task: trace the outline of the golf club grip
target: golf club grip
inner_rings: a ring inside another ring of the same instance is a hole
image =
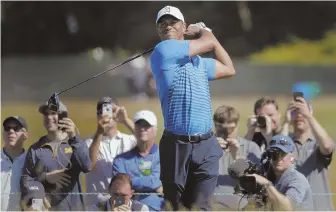
[[[131,61],[148,53],[154,50],[154,48],[150,48],[152,49],[147,50],[140,54],[134,56],[124,61],[116,66],[105,71],[97,74],[91,77],[86,80],[76,84],[64,90],[57,93],[55,94],[58,95],[59,95],[80,85],[93,79],[108,72],[113,70]]]

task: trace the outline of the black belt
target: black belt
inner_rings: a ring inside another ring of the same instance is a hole
[[[207,133],[203,134],[193,135],[178,135],[171,132],[165,130],[164,133],[165,134],[167,135],[176,137],[177,139],[181,141],[193,143],[196,142],[200,142],[200,141],[208,139],[213,136],[213,132],[211,131]]]

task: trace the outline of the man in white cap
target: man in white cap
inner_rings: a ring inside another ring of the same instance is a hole
[[[155,79],[164,119],[165,130],[160,142],[161,153],[160,158],[162,170],[161,177],[166,200],[170,201],[174,210],[178,210],[178,205],[180,201],[189,209],[193,204],[200,209],[207,210],[211,209],[209,201],[215,189],[219,172],[219,160],[223,154],[217,140],[212,132],[212,110],[209,85],[209,81],[229,77],[235,75],[235,70],[229,56],[209,28],[203,23],[193,24],[187,27],[182,13],[177,7],[167,6],[158,12],[156,20],[157,31],[162,41],[155,48],[150,58],[151,68]],[[197,55],[213,50],[217,59],[203,58]],[[192,40],[185,40],[185,36],[192,38]]]
[[[153,193],[149,195],[136,195],[132,198],[143,204],[147,205],[151,211],[159,211],[162,209],[164,202],[162,195],[163,192],[162,185],[160,178],[160,163],[159,148],[155,143],[157,132],[157,118],[153,112],[146,110],[141,110],[136,113],[134,117],[135,129],[135,136],[137,140],[137,146],[133,149],[116,157],[113,166],[113,176],[119,173],[122,173],[130,175],[132,183],[132,187],[136,192]]]

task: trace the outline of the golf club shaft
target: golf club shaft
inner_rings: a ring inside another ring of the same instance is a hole
[[[154,48],[150,48],[152,49],[147,50],[140,54],[134,56],[124,61],[116,66],[105,71],[97,74],[93,76],[86,80],[76,84],[57,93],[56,95],[59,95],[80,85],[93,79],[108,72],[113,70],[131,61],[148,53],[154,50]]]

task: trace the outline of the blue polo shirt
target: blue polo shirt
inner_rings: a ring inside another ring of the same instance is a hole
[[[164,201],[163,197],[158,195],[155,191],[159,188],[163,186],[160,180],[160,165],[159,148],[155,143],[147,156],[143,157],[139,154],[139,149],[136,147],[130,151],[119,155],[115,159],[113,165],[112,175],[114,176],[118,173],[123,173],[127,174],[131,177],[132,181],[132,186],[134,190],[138,193],[155,193],[148,195],[134,195],[133,199],[137,200],[143,204],[147,205],[150,209],[158,211],[163,207]]]
[[[172,39],[160,42],[155,48],[150,59],[151,70],[155,79],[159,98],[161,103],[161,107],[164,119],[164,123],[165,129],[176,134],[185,135],[189,135],[206,133],[212,130],[212,110],[209,86],[208,81],[215,79],[215,60],[198,56],[189,57],[189,49],[190,41],[186,40],[176,40]]]

